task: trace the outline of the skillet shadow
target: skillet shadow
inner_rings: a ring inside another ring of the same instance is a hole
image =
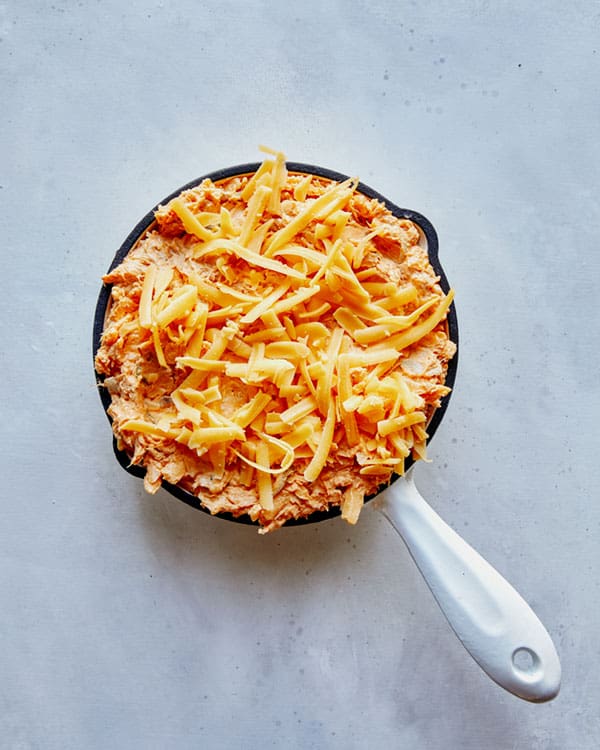
[[[294,678],[298,685],[319,685],[323,676],[314,653],[331,652],[340,673],[350,675],[350,657],[345,656],[343,637],[347,632],[353,641],[390,642],[378,674],[363,674],[399,730],[411,727],[425,742],[435,742],[435,728],[443,715],[446,732],[457,748],[469,740],[470,728],[484,714],[493,725],[485,729],[496,748],[519,739],[521,729],[513,728],[515,715],[527,724],[531,707],[493,684],[472,660],[449,628],[406,550],[385,519],[368,503],[354,528],[338,517],[312,524],[285,528],[260,536],[256,527],[216,518],[186,505],[162,489],[154,496],[146,494],[140,481],[130,477],[130,502],[136,504],[140,530],[159,566],[166,568],[167,582],[201,614],[204,629],[218,628],[222,614],[242,618],[249,626],[241,631],[233,624],[227,632],[236,634],[254,652],[259,668],[272,668],[285,655],[286,664],[302,664],[303,674]],[[266,654],[267,645],[255,643],[256,632],[271,632],[275,656]],[[282,651],[282,640],[291,629],[294,640]],[[431,679],[407,680],[407,675],[430,675]],[[387,603],[382,610],[380,596],[387,593]],[[460,715],[467,720],[464,726],[453,720]],[[293,636],[297,626],[306,633]]]
[[[318,577],[322,572],[330,577],[332,568],[351,571],[358,561],[364,561],[374,557],[378,546],[376,537],[380,537],[387,522],[367,503],[356,526],[352,526],[338,517],[302,525],[286,527],[264,535],[259,534],[257,526],[240,523],[213,516],[191,507],[161,489],[154,495],[146,494],[139,480],[132,480],[142,531],[158,559],[172,567],[183,567],[188,570],[216,574],[219,568],[241,584],[259,581],[266,587],[283,579],[286,587],[304,587],[309,576]]]
[[[167,571],[168,583],[203,613],[205,629],[225,611],[247,619],[253,636],[243,636],[256,651],[259,664],[268,659],[254,639],[256,632],[271,628],[275,644],[289,625],[300,626],[310,635],[311,654],[302,651],[307,635],[298,637],[286,656],[300,659],[307,675],[299,679],[317,682],[323,677],[313,662],[315,649],[336,652],[331,639],[337,640],[347,631],[355,640],[390,641],[390,663],[381,666],[381,675],[370,675],[372,689],[378,693],[398,729],[412,726],[421,738],[436,740],[430,727],[435,726],[442,706],[444,716],[493,717],[494,727],[489,730],[495,742],[505,739],[515,711],[526,721],[528,706],[493,684],[468,655],[444,619],[405,548],[381,514],[368,503],[354,528],[339,517],[259,535],[256,527],[216,518],[186,505],[162,489],[154,496],[146,494],[138,480],[131,479],[130,503],[136,503],[141,531],[158,563]],[[448,718],[446,730],[460,745],[469,737]],[[348,597],[348,609],[341,608],[339,616],[327,610],[340,606],[340,595]],[[383,590],[389,595],[385,611],[375,606]],[[407,682],[406,675],[432,675],[432,679]],[[354,624],[340,624],[350,611],[358,613]],[[310,619],[319,612],[323,617],[317,625]],[[339,656],[338,667],[343,671],[347,663]],[[375,613],[374,618],[364,614],[363,606]],[[281,633],[271,621],[271,616],[281,624]],[[359,586],[355,592],[349,579],[354,578]],[[210,595],[210,608],[206,608],[205,594]],[[216,617],[209,612],[214,608],[219,613]],[[394,573],[393,579],[388,576],[392,565]]]

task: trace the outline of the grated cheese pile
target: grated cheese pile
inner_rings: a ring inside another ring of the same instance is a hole
[[[454,294],[443,295],[414,223],[394,217],[384,205],[357,192],[358,179],[337,183],[313,175],[288,174],[284,154],[265,149],[268,155],[256,173],[213,183],[208,179],[157,210],[156,221],[117,268],[103,278],[112,287],[110,308],[95,365],[112,397],[109,412],[120,447],[146,468],[145,489],[154,493],[165,479],[195,494],[212,513],[247,514],[267,532],[287,522],[340,504],[343,518],[355,524],[365,498],[403,470],[406,457],[426,458],[426,422],[449,389],[444,385],[447,363],[455,351],[444,322]]]

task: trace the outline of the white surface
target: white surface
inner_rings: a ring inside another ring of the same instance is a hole
[[[600,115],[600,13],[597,3],[492,4],[486,3],[309,2],[289,10],[286,3],[12,2],[2,3],[0,56],[2,108],[2,259],[3,498],[0,528],[0,747],[13,749],[316,748],[591,750],[600,743],[599,579],[598,338]],[[333,521],[260,538],[249,528],[212,519],[162,493],[150,498],[112,459],[109,428],[94,387],[90,349],[91,323],[100,277],[129,230],[153,204],[177,186],[212,169],[259,158],[256,146],[262,142],[285,149],[288,157],[355,174],[400,204],[422,211],[438,229],[445,269],[456,291],[462,339],[459,375],[448,414],[431,447],[432,465],[418,467],[419,486],[437,510],[513,583],[543,620],[557,644],[563,665],[563,690],[554,702],[539,706],[524,703],[496,687],[464,653],[393,530],[369,507],[357,528]]]

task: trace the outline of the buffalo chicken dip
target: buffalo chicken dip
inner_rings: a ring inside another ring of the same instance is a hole
[[[355,524],[365,499],[403,470],[406,458],[425,458],[428,419],[449,390],[444,384],[448,362],[456,350],[444,322],[454,294],[443,294],[415,223],[395,216],[381,202],[358,192],[358,179],[335,182],[312,174],[289,173],[282,153],[268,151],[259,170],[215,183],[207,179],[157,209],[154,222],[119,265],[104,277],[112,292],[96,366],[112,399],[108,411],[119,448],[146,469],[144,487],[153,494],[164,480],[194,494],[211,513],[247,514],[265,532],[279,528],[286,522],[340,505],[344,519]]]

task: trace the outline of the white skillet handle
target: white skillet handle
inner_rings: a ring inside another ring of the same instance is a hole
[[[534,702],[549,701],[557,695],[560,687],[561,669],[557,652],[547,631],[529,606],[506,580],[436,514],[421,496],[410,477],[405,479],[398,479],[373,502],[404,540],[412,556],[451,626],[470,654],[488,675],[502,687],[523,699]]]

